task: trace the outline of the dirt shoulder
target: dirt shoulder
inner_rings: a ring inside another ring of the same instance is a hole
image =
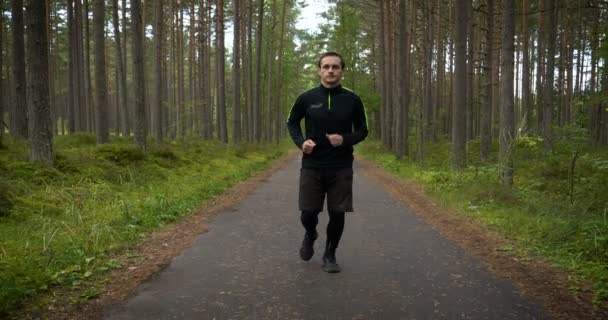
[[[296,157],[299,153],[293,152],[277,161],[269,168],[239,183],[194,211],[191,215],[174,224],[168,225],[157,231],[150,234],[135,247],[114,257],[120,263],[121,267],[112,271],[100,286],[100,295],[83,303],[73,303],[85,290],[79,291],[57,288],[45,297],[42,306],[31,304],[27,306],[11,319],[85,319],[90,320],[102,318],[102,310],[106,306],[122,302],[130,296],[139,285],[169,265],[173,258],[189,247],[198,236],[207,231],[207,226],[217,214],[236,205],[240,202],[261,183]]]
[[[541,302],[549,313],[556,319],[608,319],[608,307],[606,303],[600,307],[595,307],[592,302],[592,292],[587,288],[575,293],[568,290],[573,284],[572,275],[561,270],[539,257],[525,256],[504,249],[514,247],[514,242],[493,232],[476,220],[454,211],[441,207],[416,184],[393,176],[385,172],[372,162],[361,161],[361,172],[378,181],[389,191],[393,198],[400,202],[445,237],[455,242],[469,254],[480,259],[486,268],[499,277],[511,281],[518,290],[525,296]]]

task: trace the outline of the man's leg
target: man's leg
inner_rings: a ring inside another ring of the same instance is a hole
[[[325,252],[323,256],[323,270],[330,273],[336,273],[341,271],[341,269],[337,263],[336,260],[335,254],[344,229],[345,217],[345,213],[343,212],[329,211],[329,222],[327,226],[327,236]]]
[[[301,212],[301,221],[306,231],[300,250],[300,257],[305,261],[309,261],[314,254],[314,242],[318,235],[316,228],[318,221],[318,211],[308,211],[306,210]]]

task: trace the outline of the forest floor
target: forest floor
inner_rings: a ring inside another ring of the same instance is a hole
[[[390,175],[380,169],[373,163],[359,161],[355,172],[370,182],[381,185],[386,193],[397,203],[423,223],[418,229],[429,226],[446,241],[453,244],[473,261],[464,264],[480,262],[480,269],[501,281],[509,282],[524,300],[541,305],[541,318],[549,317],[556,319],[608,319],[608,309],[605,304],[601,306],[593,305],[592,291],[583,284],[583,290],[572,291],[573,279],[571,275],[555,267],[538,257],[522,254],[513,243],[473,219],[439,206],[416,185]],[[261,186],[273,183],[270,179],[279,174],[284,174],[287,169],[293,173],[296,154],[292,153],[289,157],[280,160],[271,168],[237,185],[181,221],[149,235],[136,247],[116,257],[120,262],[120,266],[104,279],[98,296],[86,301],[77,300],[82,293],[71,290],[55,289],[44,299],[44,303],[30,303],[14,319],[42,318],[51,319],[96,319],[106,317],[109,307],[121,305],[138,295],[137,289],[142,284],[160,279],[158,274],[169,267],[177,256],[185,253],[202,234],[206,233],[218,217],[238,211],[237,207]],[[293,226],[296,239],[302,236],[298,226]],[[352,232],[348,219],[345,236]],[[296,261],[297,253],[288,258]],[[349,247],[348,243],[343,245],[345,253]],[[423,263],[421,268],[430,267],[428,263]],[[273,188],[287,188],[282,185],[277,185]],[[363,202],[357,199],[355,194],[355,204]],[[392,205],[391,210],[400,210]],[[286,248],[295,252],[297,248]],[[420,243],[413,246],[425,245]]]

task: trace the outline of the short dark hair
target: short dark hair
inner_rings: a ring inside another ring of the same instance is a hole
[[[336,52],[330,51],[331,52],[326,52],[321,55],[318,61],[318,68],[321,68],[321,63],[322,59],[329,56],[338,57],[340,60],[341,68],[344,69],[345,67],[344,59],[343,58],[340,54]]]

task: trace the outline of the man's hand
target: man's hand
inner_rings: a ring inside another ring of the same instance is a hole
[[[306,154],[311,154],[313,150],[313,149],[316,145],[316,144],[313,140],[309,139],[302,144],[302,151]]]
[[[343,141],[343,139],[342,135],[336,134],[326,134],[327,139],[329,140],[332,146],[336,147],[342,145]]]

